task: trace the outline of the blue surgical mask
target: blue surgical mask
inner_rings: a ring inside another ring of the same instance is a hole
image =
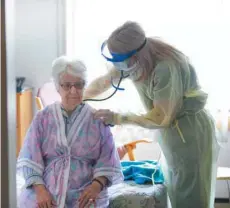
[[[136,81],[137,80],[142,76],[143,72],[143,68],[138,65],[137,65],[136,69],[129,72],[129,76],[131,80]]]
[[[113,63],[113,64],[117,70],[122,71],[129,72],[136,69],[137,65],[136,63],[134,64],[130,67],[128,65],[128,61],[125,61],[121,62],[117,62]]]

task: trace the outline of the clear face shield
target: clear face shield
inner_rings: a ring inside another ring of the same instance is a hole
[[[133,55],[134,55],[143,47],[142,45],[140,49],[137,49],[127,53],[116,53],[110,52],[107,45],[107,41],[106,41],[102,44],[101,49],[101,53],[103,57],[108,61],[106,62],[112,63],[113,66],[118,70],[122,72],[129,72],[135,69],[136,67],[136,63],[132,63],[131,59]]]

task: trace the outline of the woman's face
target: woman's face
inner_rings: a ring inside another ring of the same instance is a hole
[[[61,97],[62,103],[64,106],[70,109],[72,109],[74,108],[82,102],[83,93],[85,84],[84,80],[83,80],[80,78],[67,73],[63,73],[65,74],[61,75],[59,83],[59,89],[58,91]]]

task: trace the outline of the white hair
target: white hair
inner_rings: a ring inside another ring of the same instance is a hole
[[[56,87],[58,90],[61,75],[65,73],[67,73],[80,78],[85,81],[86,81],[86,67],[84,63],[80,60],[75,59],[71,59],[66,56],[61,56],[59,57],[53,61],[52,66],[52,77]]]

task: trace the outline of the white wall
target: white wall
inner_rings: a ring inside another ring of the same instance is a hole
[[[45,82],[49,80],[51,71],[51,64],[53,59],[60,55],[65,53],[65,0],[17,0],[16,3],[16,76],[26,76],[26,83],[36,88],[41,86]]]
[[[159,160],[161,150],[160,149],[159,144],[155,141],[152,142],[154,143],[143,143],[137,144],[136,149],[134,151],[134,155],[136,160]],[[127,155],[122,159],[125,160],[129,160],[128,157],[128,155]]]

